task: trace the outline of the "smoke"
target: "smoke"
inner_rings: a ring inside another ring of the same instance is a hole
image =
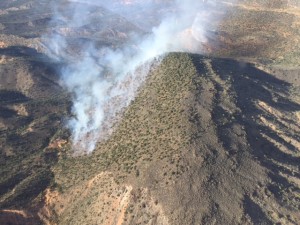
[[[224,14],[224,8],[214,1],[195,0],[175,1],[143,0],[112,0],[108,1],[75,0],[56,4],[52,24],[55,29],[50,30],[48,35],[43,39],[51,57],[65,64],[61,72],[61,84],[73,94],[73,105],[72,109],[73,117],[69,119],[68,126],[72,132],[72,143],[76,154],[91,153],[95,148],[98,141],[107,137],[112,133],[114,124],[118,121],[123,110],[130,104],[139,88],[143,83],[153,64],[157,64],[166,52],[183,51],[201,53],[205,53],[205,47],[209,39],[213,38],[218,23]]]

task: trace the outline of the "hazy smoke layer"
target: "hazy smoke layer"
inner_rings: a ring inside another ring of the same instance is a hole
[[[224,13],[223,6],[219,7],[216,1],[192,0],[161,1],[157,0],[124,0],[96,1],[86,0],[74,1],[60,3],[58,7],[54,7],[55,15],[52,22],[57,29],[50,31],[45,42],[52,57],[66,64],[62,72],[61,82],[73,95],[73,106],[72,110],[74,117],[70,119],[68,125],[72,132],[72,138],[75,152],[79,154],[92,152],[100,138],[104,138],[112,132],[112,127],[121,112],[134,98],[136,92],[148,73],[154,58],[160,57],[165,53],[172,51],[204,52],[207,41],[213,37],[216,25]],[[110,24],[114,17],[119,18],[114,22]],[[103,11],[100,6],[107,9]]]

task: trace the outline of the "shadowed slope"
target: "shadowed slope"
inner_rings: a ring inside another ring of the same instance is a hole
[[[40,208],[42,200],[42,192],[51,185],[53,174],[50,167],[58,161],[58,150],[55,146],[51,146],[56,140],[57,134],[61,135],[63,131],[63,126],[62,117],[66,114],[70,104],[68,94],[59,86],[56,71],[58,65],[50,61],[45,55],[38,53],[33,49],[19,46],[12,46],[12,47],[0,49],[2,56],[0,67],[1,72],[0,77],[0,176],[0,224],[40,224],[41,222],[36,213]]]

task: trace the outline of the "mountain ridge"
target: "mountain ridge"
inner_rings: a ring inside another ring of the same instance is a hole
[[[79,191],[75,196],[85,195],[78,203],[64,206],[58,216],[60,224],[88,224],[101,220],[106,221],[105,216],[112,218],[121,216],[123,224],[152,224],[185,224],[209,224],[214,222],[226,224],[271,224],[279,220],[284,223],[296,223],[299,201],[293,197],[300,190],[298,185],[285,183],[287,178],[297,179],[298,170],[293,165],[299,161],[293,149],[297,148],[297,138],[281,146],[273,145],[291,131],[277,132],[270,129],[281,124],[286,118],[276,117],[276,125],[270,125],[269,116],[273,115],[271,109],[281,111],[281,102],[275,103],[264,85],[277,88],[276,93],[287,96],[288,83],[282,86],[282,82],[248,64],[242,65],[234,60],[209,58],[181,53],[172,53],[165,58],[162,63],[148,79],[145,86],[125,114],[118,128],[108,141],[99,145],[93,154],[80,159],[66,159],[57,164],[55,171],[57,185],[66,191],[55,206],[64,205],[64,196],[72,196],[75,190]],[[114,200],[120,191],[126,198],[127,206],[124,211],[114,211],[112,207]],[[294,110],[299,110],[299,105],[291,101],[291,112],[285,112],[289,119],[295,120]],[[112,188],[104,189],[97,186],[103,182]],[[81,171],[82,175],[74,175],[74,171]],[[97,210],[102,207],[106,213]],[[285,156],[286,161],[281,160],[281,156]],[[78,213],[84,210],[85,216]],[[278,194],[275,189],[282,189]],[[290,101],[285,98],[280,101]],[[102,197],[107,201],[101,202]],[[92,191],[86,193],[87,188]],[[284,171],[285,175],[279,175]]]
[[[298,134],[300,130],[300,86],[298,31],[299,25],[299,7],[286,5],[287,1],[254,1],[228,6],[229,11],[217,31],[213,30],[207,48],[209,52],[205,55],[182,53],[169,53],[159,65],[153,66],[149,75],[131,105],[124,111],[123,118],[116,126],[110,138],[101,141],[91,155],[74,157],[71,147],[70,132],[65,128],[66,118],[71,117],[71,96],[60,85],[59,70],[63,65],[49,59],[40,35],[57,29],[70,40],[70,52],[77,54],[77,46],[93,40],[96,47],[106,45],[117,49],[126,39],[126,27],[142,34],[146,33],[120,16],[97,7],[94,14],[108,21],[106,29],[99,25],[99,33],[80,27],[68,30],[66,25],[49,23],[51,16],[48,1],[5,1],[0,2],[0,33],[0,147],[1,151],[0,208],[0,224],[26,224],[176,224],[298,224],[300,220],[298,213],[300,208],[300,177],[299,158],[300,140]],[[38,2],[43,13],[30,16],[37,6],[33,2]],[[139,18],[141,12],[137,11],[135,18]],[[152,17],[146,23],[152,24]],[[16,17],[16,23],[11,22]]]

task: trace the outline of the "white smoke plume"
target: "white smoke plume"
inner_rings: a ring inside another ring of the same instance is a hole
[[[124,108],[133,100],[138,89],[145,79],[151,67],[153,60],[163,56],[167,52],[181,51],[205,53],[205,46],[209,39],[213,37],[218,22],[224,14],[224,5],[212,0],[164,0],[112,0],[108,1],[92,0],[73,0],[68,2],[56,3],[54,10],[54,17],[52,22],[55,26],[55,30],[50,30],[44,42],[48,49],[51,56],[57,60],[62,61],[66,65],[61,72],[62,73],[61,82],[73,95],[73,117],[69,119],[68,126],[72,132],[72,138],[75,154],[91,153],[95,148],[97,142],[111,133],[113,125]],[[103,18],[97,10],[100,6],[107,9],[104,16],[110,11],[113,19],[113,13],[120,15],[119,20],[126,20],[134,25],[127,28],[112,28],[100,22]],[[108,43],[99,44],[98,39],[108,33],[110,34]],[[74,36],[81,37],[76,39]]]

